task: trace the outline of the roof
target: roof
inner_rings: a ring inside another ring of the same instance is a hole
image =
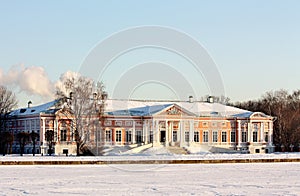
[[[43,113],[52,113],[54,114],[57,109],[55,109],[55,105],[57,102],[57,100],[50,102],[41,105],[28,108],[23,108],[15,110],[10,113],[10,116],[20,116],[33,115]]]
[[[172,105],[174,104],[164,104],[162,105],[155,105],[149,106],[149,105],[142,107],[135,108],[131,108],[123,110],[118,110],[109,112],[106,113],[110,115],[123,116],[150,116],[159,112]]]
[[[252,114],[253,112],[234,107],[224,105],[219,103],[197,102],[191,102],[169,101],[149,101],[127,100],[118,100],[108,99],[106,102],[106,113],[111,114],[120,115],[133,114],[137,114],[141,115],[146,113],[146,111],[154,111],[159,108],[163,109],[165,107],[175,104],[194,114],[198,116],[209,117],[215,116],[238,117],[243,117],[238,115],[251,113]]]

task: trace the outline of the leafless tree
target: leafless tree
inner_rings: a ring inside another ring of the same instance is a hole
[[[106,94],[103,83],[100,82],[96,83],[92,80],[86,77],[78,75],[74,75],[70,77],[61,78],[62,87],[61,85],[59,89],[58,87],[56,92],[58,100],[60,100],[60,105],[64,105],[65,109],[61,112],[65,112],[65,116],[73,122],[71,124],[77,148],[77,155],[79,155],[80,151],[84,151],[87,139],[89,139],[89,131],[92,129],[90,128],[97,120],[98,122],[100,117],[104,111],[104,103],[107,95]]]
[[[9,143],[11,139],[11,134],[7,129],[7,125],[8,115],[11,110],[17,107],[17,102],[18,104],[15,94],[11,91],[9,90],[5,87],[0,85],[0,145],[0,151],[4,154],[5,154],[7,149],[6,147]]]
[[[20,151],[20,155],[23,156],[25,147],[29,142],[30,141],[30,137],[29,133],[25,132],[19,132],[17,135],[18,141],[19,139]]]
[[[30,134],[30,137],[33,144],[33,148],[32,152],[33,156],[35,156],[36,148],[36,141],[39,136],[39,134],[34,131],[33,130]]]
[[[272,116],[276,117],[276,121],[274,123],[274,143],[278,146],[277,150],[284,150],[293,150],[293,147],[299,147],[300,141],[300,90],[292,92],[291,94],[286,90],[281,89],[276,91],[271,91],[264,94],[261,99],[239,103],[236,103],[235,106],[249,110],[254,111],[260,111]]]

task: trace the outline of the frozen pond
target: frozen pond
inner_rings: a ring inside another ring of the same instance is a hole
[[[261,163],[249,164],[246,163],[242,164],[195,164],[173,165],[71,165],[63,166],[59,165],[51,166],[40,165],[34,166],[0,166],[0,195],[103,195],[300,195],[300,163]]]

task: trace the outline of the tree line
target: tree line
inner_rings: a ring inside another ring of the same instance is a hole
[[[273,142],[275,145],[277,151],[292,151],[299,150],[300,146],[300,90],[296,90],[290,93],[286,90],[280,89],[282,90],[271,91],[267,92],[260,98],[256,100],[252,100],[243,102],[231,103],[230,105],[244,109],[252,111],[259,111],[271,116],[275,117],[273,132]]]

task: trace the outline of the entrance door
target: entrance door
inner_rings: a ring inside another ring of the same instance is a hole
[[[166,131],[164,130],[165,131],[160,131],[160,142],[165,142],[166,138],[165,139],[166,135]]]

